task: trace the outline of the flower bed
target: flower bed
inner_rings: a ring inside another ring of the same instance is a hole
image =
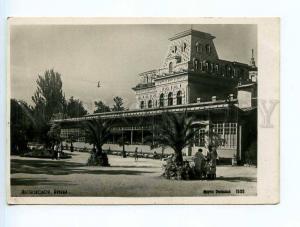
[[[167,158],[168,156],[168,154],[160,155],[162,154],[146,153],[140,153],[139,151],[138,156],[138,158],[142,158],[157,159]],[[116,151],[110,150],[106,150],[106,152],[107,154],[120,156],[122,155],[122,151]],[[130,157],[135,157],[135,153],[130,151],[131,152],[126,152],[127,156]]]
[[[34,149],[21,155],[23,157],[41,158],[53,158],[53,151],[52,151],[48,149],[44,149],[40,150],[36,149]],[[69,154],[62,152],[60,154],[60,159],[68,159],[73,157]]]

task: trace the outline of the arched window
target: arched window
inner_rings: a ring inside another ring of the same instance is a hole
[[[145,105],[144,107],[144,101],[141,101],[140,104],[140,108],[143,109],[144,109]]]
[[[202,72],[203,68],[203,64],[204,63],[200,62],[200,69]]]
[[[148,108],[152,108],[152,100],[149,100],[148,103]]]
[[[215,66],[215,72],[218,73],[219,71],[219,65],[217,63]]]
[[[209,72],[210,64],[208,61],[206,62],[205,63],[205,69],[203,69],[207,72]]]
[[[168,95],[168,106],[172,106],[173,104],[173,95],[171,91]]]
[[[159,102],[159,106],[162,107],[164,106],[164,94],[161,94],[160,97]]]
[[[195,45],[196,49],[197,54],[198,53],[202,52],[202,47],[200,43],[198,42],[197,41]]]
[[[142,83],[146,84],[147,83],[145,75],[144,77],[141,78],[143,78]]]
[[[199,70],[199,60],[198,59],[194,59],[194,68],[196,71]]]
[[[170,62],[169,65],[169,73],[172,73],[173,71],[173,62]]]
[[[183,49],[182,49],[184,53],[186,51],[187,45],[186,43],[183,43]]]
[[[210,54],[211,52],[211,48],[209,44],[206,44],[205,47],[206,53]]]
[[[177,46],[176,45],[172,47],[172,53],[176,53],[177,51]]]
[[[177,101],[177,105],[181,105],[182,103],[182,92],[180,91],[178,91],[176,97]]]
[[[225,71],[226,77],[232,77],[232,69],[230,65],[226,65],[225,67]]]

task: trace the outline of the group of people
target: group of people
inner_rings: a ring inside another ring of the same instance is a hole
[[[52,159],[60,160],[59,159],[61,158],[62,152],[62,147],[60,143],[56,143],[53,147],[52,152]]]
[[[195,164],[195,166],[194,168],[196,176],[201,179],[205,178],[211,180],[216,179],[216,162],[218,155],[216,149],[216,147],[210,145],[208,148],[208,152],[206,156],[204,156],[202,152],[203,152],[202,149],[198,149],[193,159]]]

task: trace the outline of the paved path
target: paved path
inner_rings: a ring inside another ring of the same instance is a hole
[[[11,172],[12,196],[200,196],[216,195],[217,190],[230,192],[230,195],[236,195],[236,189],[243,189],[246,195],[254,195],[256,192],[256,168],[250,167],[241,167],[221,166],[217,167],[217,180],[211,181],[177,181],[164,179],[160,176],[162,172],[160,160],[144,159],[140,159],[136,162],[130,157],[124,159],[118,156],[109,156],[109,161],[112,167],[90,167],[85,165],[89,155],[88,153],[84,153],[74,152],[72,159],[60,160],[55,160],[31,158],[25,158],[14,156],[11,157]],[[207,193],[212,190],[213,194]],[[223,193],[217,195],[228,195]]]

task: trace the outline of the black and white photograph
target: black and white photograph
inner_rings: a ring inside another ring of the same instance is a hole
[[[11,203],[18,203],[23,198],[59,199],[64,198],[112,198],[115,204],[124,199],[136,198],[141,203],[181,203],[180,199],[205,199],[208,204],[210,198],[234,198],[236,203],[242,198],[253,198],[258,196],[259,170],[262,174],[267,166],[259,158],[264,150],[260,149],[260,143],[265,143],[262,128],[269,128],[278,134],[276,102],[259,98],[264,86],[273,86],[265,83],[267,76],[260,59],[263,54],[258,47],[267,44],[259,39],[258,23],[219,23],[75,23],[69,24],[9,23],[9,94],[7,98],[9,110],[9,187]],[[278,158],[278,144],[274,143],[274,159]],[[276,180],[273,193],[278,193]],[[258,118],[264,119],[258,123]]]

